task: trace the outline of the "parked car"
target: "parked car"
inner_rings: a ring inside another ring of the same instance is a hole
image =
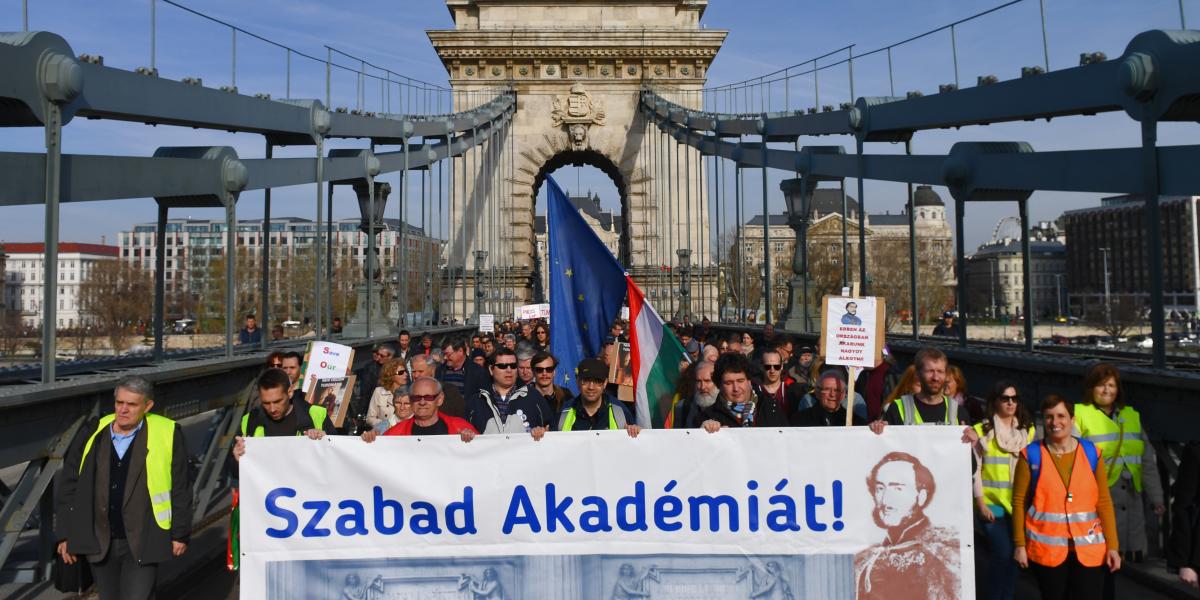
[[[1111,337],[1105,336],[1096,336],[1095,346],[1099,349],[1115,349],[1116,346]]]

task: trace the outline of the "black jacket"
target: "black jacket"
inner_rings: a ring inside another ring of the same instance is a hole
[[[489,388],[491,384],[491,377],[487,369],[478,365],[468,358],[464,364],[464,385],[462,390],[462,397],[465,399],[471,399],[478,395],[480,390]],[[448,366],[444,362],[439,364],[436,371],[435,378],[444,385],[446,385],[444,374],[448,370]]]
[[[1172,507],[1171,529],[1165,550],[1168,566],[1174,569],[1189,567],[1195,569],[1200,568],[1200,442],[1190,442],[1184,448],[1176,482],[1173,489],[1174,500]]]
[[[84,445],[98,427],[98,420],[92,420],[82,428],[66,454],[62,470],[58,476],[58,489],[55,495],[55,534],[58,541],[66,540],[68,553],[87,556],[93,560],[102,560],[109,548],[111,539],[107,514],[109,483],[109,468],[113,445],[107,428],[97,434],[81,471],[80,467]],[[148,423],[137,433],[128,451],[132,456],[126,481],[123,514],[127,537],[133,556],[141,564],[153,564],[172,559],[172,541],[188,541],[192,525],[192,487],[187,466],[187,450],[181,428],[176,423],[173,436],[171,501],[172,515],[170,532],[157,526],[152,510],[146,481],[147,431]]]
[[[700,425],[707,420],[715,420],[723,426],[735,427],[739,426],[735,416],[723,398],[718,398],[714,404],[705,408],[696,407],[694,411],[698,412],[697,421]],[[765,402],[758,399],[756,412],[753,427],[786,427],[790,426],[786,415],[781,412],[773,401]]]
[[[846,409],[842,406],[832,413],[828,412],[819,403],[809,408],[794,414],[791,419],[791,425],[800,427],[845,426],[846,414]],[[859,415],[853,415],[853,423],[856,426],[867,424]]]

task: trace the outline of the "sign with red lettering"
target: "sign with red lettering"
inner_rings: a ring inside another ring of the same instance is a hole
[[[875,297],[862,298],[825,296],[823,308],[821,350],[825,364],[864,368],[874,367],[880,361],[880,350],[883,339],[882,325],[883,321],[884,299]]]

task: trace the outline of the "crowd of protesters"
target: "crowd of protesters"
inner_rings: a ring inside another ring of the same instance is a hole
[[[1166,511],[1154,451],[1112,365],[1097,364],[1082,382],[1078,403],[1057,395],[1025,399],[1020,381],[999,381],[985,398],[970,395],[965,372],[937,348],[922,348],[905,368],[885,348],[878,366],[860,371],[852,383],[844,367],[826,365],[816,349],[766,326],[760,334],[719,331],[706,321],[670,324],[685,353],[674,398],[662,399],[655,421],[668,428],[697,428],[715,434],[726,428],[863,426],[884,437],[890,427],[957,426],[973,451],[973,490],[959,493],[973,498],[986,580],[980,583],[981,597],[1013,599],[1018,567],[1031,569],[1045,598],[1114,598],[1114,574],[1125,560],[1143,561],[1147,549],[1146,524]],[[615,345],[627,342],[625,323],[614,324],[599,355],[565,366],[551,353],[547,323],[497,323],[497,331],[435,341],[402,331],[393,342],[376,345],[368,362],[355,371],[357,386],[341,426],[335,426],[326,408],[300,393],[300,354],[272,352],[257,383],[257,400],[242,419],[232,455],[238,460],[246,453],[244,437],[354,435],[369,443],[381,436],[457,435],[466,443],[479,435],[522,433],[539,440],[552,431],[624,430],[635,438],[641,430],[632,395],[618,393]],[[153,565],[186,550],[187,537],[162,510],[179,518],[191,507],[174,493],[181,477],[169,451],[152,470],[176,475],[158,495],[121,508],[104,488],[117,479],[130,486],[126,457],[133,456],[138,477],[146,477],[146,447],[180,446],[183,436],[173,422],[147,414],[153,402],[147,383],[124,380],[117,386],[115,421],[100,421],[67,455],[58,523],[59,554],[65,562],[84,554],[95,568],[103,598],[143,597],[153,586]],[[1200,527],[1193,513],[1179,512],[1169,548],[1171,563],[1184,581],[1196,585],[1200,556]],[[922,546],[921,503],[889,522],[881,553]],[[1200,507],[1200,450],[1188,449],[1176,491],[1189,507]],[[891,571],[874,566],[856,573],[859,598],[883,597],[897,589],[877,580]],[[922,489],[921,465],[914,463],[905,483],[875,484],[876,505],[906,485],[926,503],[933,489]],[[579,389],[576,394],[554,382],[566,368]],[[938,585],[928,585],[916,597],[938,598]],[[1037,408],[1042,420],[1036,422],[1029,408]]]

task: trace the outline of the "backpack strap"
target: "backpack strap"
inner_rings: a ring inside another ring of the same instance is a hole
[[[1041,465],[1042,451],[1041,453],[1042,442],[1037,442],[1039,443],[1027,445],[1023,452],[1030,469],[1031,475],[1030,485],[1028,497],[1032,502],[1033,492],[1036,490],[1041,469]]]
[[[1093,442],[1081,438],[1077,438],[1082,447],[1091,467],[1092,472],[1094,472],[1097,466],[1099,459],[1099,451]]]

